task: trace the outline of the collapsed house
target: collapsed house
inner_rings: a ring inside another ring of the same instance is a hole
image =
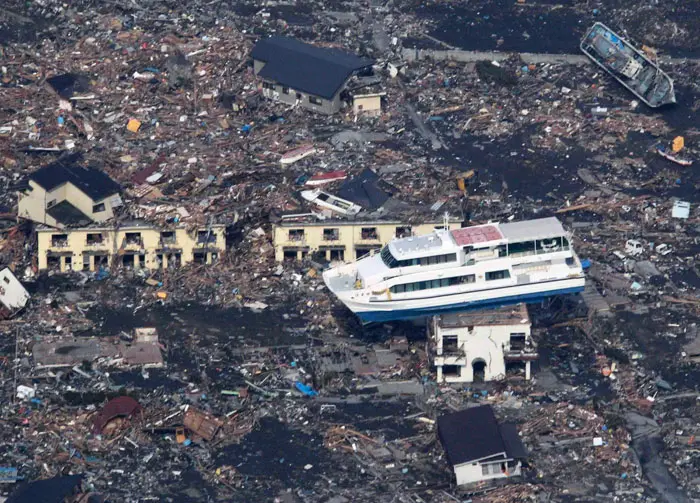
[[[115,209],[121,206],[120,186],[105,173],[97,169],[79,165],[80,154],[72,154],[41,168],[29,176],[18,189],[18,217],[56,228],[79,225],[87,225],[93,222],[103,222],[113,218]]]
[[[462,485],[496,479],[517,476],[521,474],[522,461],[527,457],[527,453],[519,437],[515,425],[499,424],[490,405],[482,405],[439,417],[437,421],[438,429],[438,437],[445,451],[447,458],[455,473],[457,485]]]
[[[362,58],[337,49],[317,47],[288,37],[274,36],[257,42],[251,54],[253,59],[255,74],[262,79],[263,95],[270,99],[291,105],[297,105],[312,111],[332,115],[341,109],[343,102],[341,95],[353,75],[370,72],[374,61],[370,59]]]

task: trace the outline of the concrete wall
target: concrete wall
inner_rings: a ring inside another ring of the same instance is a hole
[[[47,205],[54,200],[56,205],[66,200],[96,222],[101,222],[109,220],[114,216],[111,198],[117,194],[112,194],[103,200],[95,201],[69,182],[60,186],[49,192],[44,189],[33,181],[29,179],[29,184],[32,190],[18,193],[18,216],[23,218],[54,227],[59,228],[63,226],[46,213]],[[104,202],[105,210],[98,213],[93,213],[93,206]]]
[[[411,227],[412,235],[423,235],[431,233],[437,226],[442,227],[442,223],[438,221],[411,226],[408,224],[396,221],[390,222],[332,222],[297,224],[299,225],[286,224],[273,226],[273,242],[275,249],[275,259],[280,262],[284,260],[285,247],[291,252],[297,250],[297,259],[301,259],[304,254],[318,251],[326,248],[326,258],[330,260],[331,256],[330,248],[341,249],[344,253],[344,262],[353,261],[356,257],[356,250],[367,250],[373,248],[380,248],[396,237],[398,227]],[[376,228],[377,239],[363,239],[362,228]],[[338,239],[330,240],[324,238],[324,229],[338,229]],[[303,237],[299,240],[290,239],[290,230],[303,230]],[[450,222],[450,229],[460,228],[460,222]]]
[[[434,336],[437,354],[435,361],[438,382],[474,382],[473,362],[481,360],[486,364],[484,371],[484,381],[490,381],[506,377],[506,368],[503,345],[508,346],[510,342],[510,335],[524,333],[527,340],[531,338],[531,323],[522,324],[445,328],[436,327]],[[464,352],[461,356],[443,355],[443,337],[448,335],[457,335],[457,346]],[[459,376],[448,376],[443,373],[443,365],[456,365],[461,367]],[[526,362],[528,370],[531,362]],[[529,370],[526,375],[529,379]]]
[[[381,95],[369,95],[365,96],[355,96],[353,99],[353,112],[355,115],[376,116],[381,114]]]
[[[167,267],[168,257],[176,253],[180,255],[180,260],[183,265],[193,261],[195,252],[206,253],[205,260],[208,264],[217,259],[217,255],[225,252],[225,225],[211,226],[211,232],[215,237],[215,241],[207,244],[197,243],[197,231],[189,232],[185,227],[164,229],[144,226],[127,226],[116,229],[107,227],[70,229],[59,230],[43,229],[37,231],[38,245],[38,266],[40,270],[48,269],[48,256],[59,257],[59,270],[64,271],[71,269],[76,271],[96,269],[94,255],[107,255],[110,266],[113,259],[128,254],[144,255],[143,263],[138,258],[134,258],[134,267],[152,269]],[[140,233],[142,244],[125,244],[126,233]],[[166,244],[161,241],[161,231],[175,232],[175,244]],[[87,234],[101,234],[104,240],[99,244],[87,244]],[[67,234],[66,245],[52,245],[52,236]],[[67,265],[66,257],[70,257],[71,266]]]

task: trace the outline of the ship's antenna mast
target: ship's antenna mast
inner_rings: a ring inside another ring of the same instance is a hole
[[[443,225],[445,231],[449,230],[449,214],[447,211],[444,213],[443,220]]]

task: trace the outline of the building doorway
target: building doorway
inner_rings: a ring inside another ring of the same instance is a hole
[[[485,375],[486,363],[484,360],[479,358],[472,361],[473,379],[473,383],[483,383],[485,379]]]

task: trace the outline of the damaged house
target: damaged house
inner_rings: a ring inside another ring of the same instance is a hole
[[[447,458],[455,473],[457,485],[461,485],[521,475],[522,460],[527,457],[527,453],[521,441],[515,426],[511,424],[499,424],[490,405],[481,405],[439,417],[437,421],[439,439],[445,451]]]
[[[354,75],[370,73],[374,60],[362,58],[334,48],[322,48],[287,37],[274,36],[257,42],[251,54],[254,64],[254,72],[262,81],[263,93],[265,97],[291,105],[298,105],[309,110],[325,114],[333,114],[341,109],[343,102],[341,95]]]
[[[57,228],[64,228],[68,226],[87,225],[93,222],[103,222],[111,219],[114,215],[114,209],[122,205],[120,194],[120,186],[105,173],[97,169],[78,165],[80,154],[72,154],[39,169],[27,178],[18,190],[18,217]]]
[[[531,362],[538,357],[537,348],[531,336],[531,323],[525,303],[512,306],[506,306],[490,309],[448,313],[433,317],[429,322],[428,329],[430,338],[434,345],[434,363],[437,369],[437,382],[480,382],[497,380],[506,376],[509,371],[522,371],[526,380],[531,378]]]

